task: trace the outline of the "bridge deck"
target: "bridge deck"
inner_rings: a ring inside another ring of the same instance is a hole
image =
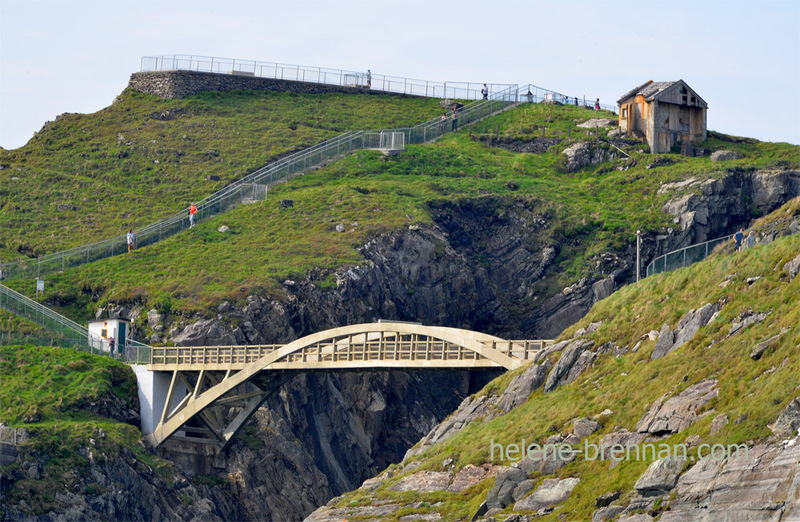
[[[356,335],[333,342],[320,342],[288,355],[262,369],[296,369],[389,368],[462,368],[499,367],[497,363],[457,344],[412,335],[402,336],[378,336],[358,339]],[[281,349],[284,345],[271,344],[267,345],[180,347],[154,347],[148,369],[152,371],[214,371],[241,370],[247,365]],[[549,341],[539,340],[512,340],[493,343],[490,348],[516,360],[523,361],[530,360],[547,345]]]

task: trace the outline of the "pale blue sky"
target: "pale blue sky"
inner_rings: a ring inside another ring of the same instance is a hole
[[[142,55],[193,54],[355,70],[372,69],[373,73],[429,80],[532,84],[613,104],[623,93],[648,80],[684,80],[709,103],[708,128],[733,135],[800,144],[800,0],[593,1],[585,0],[334,1],[274,1],[0,0],[0,146],[9,149],[21,146],[46,122],[65,112],[91,113],[107,106],[126,87],[130,74],[139,70]]]

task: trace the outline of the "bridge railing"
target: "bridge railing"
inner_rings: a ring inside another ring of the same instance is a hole
[[[426,97],[476,100],[482,97],[481,91],[484,83],[472,82],[439,82],[369,73],[365,71],[356,71],[251,60],[191,55],[163,55],[142,57],[141,62],[141,72],[181,70],[294,81],[374,90]],[[507,89],[510,84],[486,84],[491,92]]]
[[[712,253],[718,251],[725,253],[733,253],[736,249],[734,238],[735,234],[725,236],[672,251],[657,257],[649,263],[646,269],[646,277],[657,274],[689,266],[706,258]],[[800,232],[800,217],[794,216],[792,217],[784,218],[768,224],[746,230],[742,242],[741,248],[747,248],[747,237],[752,230],[756,245],[768,243],[782,237]]]
[[[128,339],[125,346],[121,347],[122,353],[110,353],[104,340],[92,333],[85,327],[55,312],[35,301],[3,285],[0,285],[0,307],[32,322],[50,331],[53,335],[45,336],[39,335],[29,336],[14,334],[0,334],[0,344],[36,343],[51,346],[67,347],[99,355],[105,355],[122,358],[127,362],[140,364],[149,362],[151,357],[150,346]]]

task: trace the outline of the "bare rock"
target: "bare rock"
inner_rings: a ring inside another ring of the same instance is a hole
[[[776,436],[784,439],[788,438],[792,438],[800,434],[800,396],[791,401],[775,422],[770,428]]]
[[[676,484],[684,463],[685,459],[659,459],[652,463],[637,481],[633,487],[643,496],[654,496],[666,494],[674,488]]]
[[[601,522],[614,520],[618,515],[624,511],[624,506],[610,506],[608,507],[603,507],[599,509],[594,511],[592,515],[592,522]]]
[[[713,419],[710,426],[710,435],[713,436],[717,434],[723,428],[728,424],[729,420],[727,414],[722,414]]]
[[[201,346],[230,345],[235,344],[235,338],[232,333],[224,329],[220,323],[214,319],[198,321],[188,326],[176,337],[173,340],[176,346]]]
[[[224,225],[223,225],[218,228],[218,232],[223,233],[225,233],[229,231],[230,229],[228,226]]]
[[[489,509],[497,508],[502,509],[514,503],[513,493],[522,482],[528,480],[528,474],[522,470],[517,468],[510,468],[505,471],[498,474],[495,480],[495,484],[493,488],[487,492],[486,504]]]
[[[573,433],[578,436],[582,438],[589,436],[599,429],[600,426],[598,422],[584,417],[577,419],[573,422]]]
[[[782,333],[780,333],[760,343],[754,347],[751,352],[750,357],[754,360],[759,360],[765,352],[775,344],[781,337]]]
[[[598,164],[606,160],[606,151],[599,147],[594,147],[589,142],[581,141],[570,146],[562,152],[566,157],[566,169],[570,172],[575,172],[586,166],[594,164]]]
[[[592,118],[584,122],[576,125],[576,127],[583,128],[588,128],[593,129],[596,127],[603,127],[603,128],[616,125],[616,123],[609,119],[605,118]]]
[[[721,307],[719,303],[707,304],[697,309],[690,311],[682,317],[674,331],[670,331],[668,325],[663,326],[650,359],[652,361],[660,358],[670,353],[693,338],[700,328],[707,325],[714,317]]]
[[[493,475],[496,471],[491,466],[485,465],[480,467],[469,464],[457,473],[448,487],[446,491],[458,493],[477,484],[483,480]]]
[[[792,260],[783,265],[783,270],[788,272],[789,276],[790,283],[797,275],[800,271],[800,254]]]
[[[595,505],[598,507],[605,507],[609,505],[613,502],[620,498],[622,492],[621,490],[617,490],[612,492],[608,492],[600,496],[595,499]]]
[[[580,479],[576,478],[561,479],[545,479],[542,484],[529,496],[518,502],[514,506],[514,510],[528,510],[537,511],[541,509],[555,506],[566,500],[575,486],[579,483]]]
[[[675,498],[670,501],[670,510],[662,513],[660,522],[692,522],[704,520],[760,521],[773,520],[800,520],[800,444],[791,445],[759,445],[739,454],[737,458],[711,459],[701,460],[681,475],[673,492]]]
[[[732,325],[728,333],[728,337],[729,337],[738,333],[748,326],[762,322],[769,315],[767,312],[757,313],[749,313],[740,316],[740,320]]]
[[[636,431],[640,433],[649,433],[655,435],[680,432],[687,428],[698,419],[697,410],[706,404],[718,395],[717,379],[708,379],[687,388],[677,396],[667,399],[663,397],[654,402],[649,410],[636,425]]]
[[[527,401],[528,398],[532,392],[542,386],[546,379],[547,373],[551,366],[549,361],[545,361],[542,365],[532,364],[522,373],[514,378],[503,393],[497,405],[507,412]]]
[[[740,159],[742,156],[738,152],[725,150],[714,151],[710,156],[710,160],[715,162],[724,161],[730,161]]]
[[[546,381],[544,391],[547,393],[551,392],[569,378],[572,368],[582,355],[585,349],[593,345],[595,341],[583,339],[579,339],[570,343],[564,350],[562,356],[550,372]],[[588,357],[584,357],[585,364]],[[577,377],[572,377],[573,380]]]
[[[401,480],[389,488],[394,491],[413,491],[426,493],[447,490],[453,477],[453,473],[449,472],[421,471],[402,478]]]

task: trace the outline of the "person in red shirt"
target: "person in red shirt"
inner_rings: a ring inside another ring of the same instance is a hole
[[[189,213],[190,227],[191,229],[194,225],[194,216],[197,211],[197,208],[194,203],[192,203],[189,209]]]

